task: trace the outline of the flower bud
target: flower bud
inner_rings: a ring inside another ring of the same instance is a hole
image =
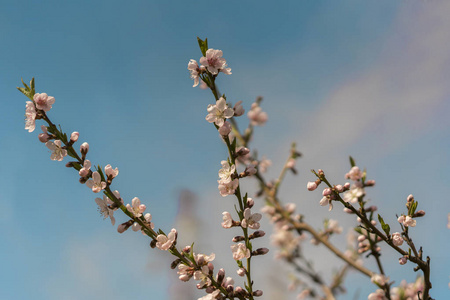
[[[337,185],[334,187],[336,191],[340,193],[344,192],[345,188],[344,190],[344,186],[340,185]]]
[[[413,216],[414,217],[423,217],[425,215],[425,211],[424,210],[420,210],[416,212]]]
[[[74,132],[71,134],[70,141],[74,143],[75,142],[77,141],[79,137],[79,133],[78,132]]]
[[[171,264],[171,269],[175,269],[181,261],[180,259],[178,259],[174,260]]]
[[[240,147],[236,153],[237,156],[244,156],[250,153],[250,150],[248,148],[244,147]]]
[[[401,257],[399,260],[399,264],[402,265],[406,264],[407,262],[407,257],[405,256]]]
[[[120,233],[122,233],[126,231],[134,222],[133,220],[130,220],[126,222],[121,224],[120,226],[119,224],[117,231]]]
[[[38,138],[40,142],[45,143],[49,141],[50,137],[47,133],[42,133],[38,135]]]
[[[325,188],[323,191],[322,195],[324,196],[328,196],[332,194],[332,190],[329,188]]]
[[[316,182],[308,182],[307,185],[307,189],[310,191],[314,191],[317,187],[317,186]]]
[[[365,182],[365,186],[374,186],[375,184],[375,180],[368,180]]]
[[[258,249],[252,252],[252,256],[263,255],[267,254],[269,251],[269,249],[267,248],[258,248]]]
[[[258,297],[263,295],[263,291],[259,290],[257,290],[253,292],[253,296]]]
[[[244,268],[240,268],[237,270],[237,274],[242,277],[246,275],[247,272],[246,271]]]
[[[251,165],[247,166],[244,172],[245,176],[251,176],[257,173],[257,171],[255,167],[253,166],[255,165]]]
[[[156,248],[157,240],[152,240],[150,243],[150,247],[152,248]]]
[[[414,201],[414,198],[412,194],[410,194],[407,198],[407,202],[409,203]]]
[[[85,157],[89,150],[89,144],[86,142],[84,142],[80,147],[80,151],[83,157]]]
[[[234,106],[234,116],[238,117],[239,116],[243,115],[245,111],[242,105],[242,101],[238,101]]]
[[[225,136],[229,136],[227,135],[231,132],[232,128],[231,124],[229,122],[225,121],[222,126],[218,129],[220,135]]]
[[[220,284],[222,283],[225,275],[225,272],[223,268],[219,269],[219,270],[217,274],[217,283]]]
[[[252,208],[254,205],[254,200],[251,198],[247,198],[247,206],[248,208]]]
[[[239,242],[244,240],[246,239],[242,236],[236,236],[231,240],[236,243],[237,242]]]

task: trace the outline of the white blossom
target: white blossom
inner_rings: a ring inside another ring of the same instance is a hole
[[[225,119],[233,117],[234,111],[231,107],[230,109],[226,103],[226,101],[222,96],[214,105],[210,104],[209,104],[207,108],[208,114],[206,117],[206,120],[211,123],[215,123],[216,125],[220,127],[224,124],[225,120]]]
[[[67,150],[63,149],[61,145],[61,141],[60,140],[56,140],[53,142],[50,141],[45,144],[52,152],[50,159],[53,160],[62,161],[63,159],[67,154]]]

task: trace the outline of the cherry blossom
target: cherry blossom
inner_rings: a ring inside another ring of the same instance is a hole
[[[357,181],[361,179],[363,175],[363,172],[358,168],[360,167],[355,166],[353,167],[352,167],[350,171],[345,175],[345,178],[350,179],[354,181]]]
[[[238,117],[239,116],[243,115],[245,111],[242,105],[242,102],[244,101],[238,101],[234,106],[233,108],[234,112],[234,116]]]
[[[221,223],[222,227],[227,229],[232,227],[233,223],[233,221],[232,217],[230,213],[225,211],[225,212],[222,213],[223,217],[223,222]]]
[[[261,220],[262,216],[261,214],[257,213],[252,214],[250,209],[248,208],[247,207],[244,211],[244,218],[241,222],[241,226],[244,228],[246,228],[248,227],[255,230],[260,228],[260,224],[258,222]]]
[[[33,99],[36,104],[36,108],[42,110],[46,112],[50,110],[52,108],[52,104],[54,104],[55,100],[55,98],[47,95],[46,93],[40,93],[42,94],[36,93],[33,98]]]
[[[97,171],[92,173],[92,179],[89,179],[86,183],[86,185],[90,188],[91,188],[94,193],[97,193],[106,188],[106,183],[101,180],[101,176]]]
[[[235,165],[230,165],[227,160],[222,160],[221,163],[222,167],[219,171],[218,174],[220,178],[220,182],[218,183],[227,183],[232,181],[232,176],[235,172]]]
[[[369,300],[387,300],[387,299],[383,290],[381,289],[377,289],[376,292],[369,294],[368,299]]]
[[[105,173],[108,178],[115,178],[119,173],[119,171],[117,167],[114,169],[112,168],[110,164],[109,164],[107,165],[106,165],[104,169],[105,169]]]
[[[151,222],[152,218],[151,214],[150,213],[146,213],[144,216],[144,217],[146,221],[149,225],[152,230],[154,227],[154,223]],[[142,229],[142,227],[139,223],[135,222],[134,222],[132,226],[132,230],[136,232]],[[143,234],[145,234],[144,232]]]
[[[107,206],[113,203],[105,194],[103,197],[103,199],[99,198],[95,198],[95,201],[99,207],[100,213],[103,215],[104,219],[108,217],[111,219],[111,224],[113,225],[115,224],[114,211]]]
[[[250,250],[246,247],[244,243],[239,243],[231,246],[231,249],[233,253],[233,258],[236,260],[241,260],[245,258],[247,259],[250,258]]]
[[[36,110],[35,107],[34,103],[31,101],[27,101],[26,104],[26,108],[25,117],[26,115],[25,124],[25,129],[29,131],[29,132],[33,132],[35,129]]]
[[[231,107],[230,109],[226,103],[226,101],[222,96],[214,105],[210,104],[209,104],[207,108],[208,114],[205,119],[212,124],[214,122],[217,126],[221,127],[224,123],[226,118],[230,118],[234,115],[234,111]]]
[[[220,293],[220,290],[215,290],[215,291],[200,298],[197,299],[200,300],[212,300],[217,299],[217,295],[218,297]]]
[[[363,196],[365,192],[363,188],[359,187],[356,186],[358,185],[352,185],[352,186],[349,191],[347,191],[344,195],[343,199],[345,202],[356,203],[357,203],[359,198]]]
[[[260,126],[264,125],[267,120],[268,120],[268,116],[266,112],[263,112],[261,108],[257,102],[253,102],[251,108],[247,114],[247,115],[251,122],[251,125],[256,126]]]
[[[200,69],[196,60],[191,59],[188,64],[188,69],[190,73],[190,77],[194,80],[194,83],[193,87],[196,87],[199,83],[200,76],[199,78]]]
[[[167,250],[171,248],[176,239],[177,233],[176,229],[173,228],[170,233],[166,236],[166,235],[161,234],[156,237],[157,243],[156,242],[156,247],[161,250]]]
[[[233,195],[235,192],[235,191],[239,184],[239,180],[237,179],[235,179],[229,182],[224,182],[220,180],[218,180],[219,185],[218,188],[221,195],[222,196],[224,197],[229,195]]]
[[[67,154],[67,150],[63,149],[61,145],[61,140],[55,140],[54,142],[50,142],[50,141],[45,144],[49,150],[50,149],[52,152],[50,159],[53,160],[62,161],[63,159]]]
[[[141,204],[140,198],[136,197],[132,199],[132,205],[128,204],[126,206],[127,210],[130,212],[137,218],[141,217],[143,212],[145,211],[146,207],[144,204]]]
[[[205,66],[210,73],[214,75],[218,75],[218,72],[223,72],[223,73],[228,75],[232,74],[231,72],[231,68],[227,68],[226,60],[222,57],[223,53],[221,50],[209,49],[206,52],[206,57],[204,57],[200,58],[200,63]]]

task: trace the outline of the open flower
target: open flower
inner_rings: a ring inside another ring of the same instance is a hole
[[[239,180],[237,179],[235,179],[229,182],[224,182],[220,180],[218,181],[219,185],[218,188],[221,195],[222,196],[224,197],[228,195],[232,195],[236,192],[235,191],[239,184]]]
[[[226,101],[222,96],[214,105],[210,104],[209,104],[207,108],[208,114],[205,119],[212,124],[214,122],[217,126],[221,127],[224,123],[226,118],[230,118],[234,115],[234,111],[231,107],[230,109],[226,103]]]
[[[140,199],[137,197],[136,197],[132,199],[132,205],[128,204],[126,206],[127,210],[133,214],[134,216],[138,218],[141,217],[143,212],[145,211],[146,207],[144,204],[141,204]]]
[[[241,222],[241,226],[244,228],[246,228],[248,227],[252,229],[259,229],[260,225],[258,222],[261,220],[262,216],[261,214],[257,213],[252,214],[250,208],[246,208],[244,211],[244,218]]]
[[[253,102],[251,108],[247,114],[247,115],[251,122],[251,125],[256,126],[263,126],[268,119],[268,117],[267,113],[262,111],[262,109],[257,102]]]
[[[119,171],[117,167],[114,170],[110,164],[109,164],[105,166],[105,173],[108,178],[111,177],[111,178],[115,178],[119,173]]]
[[[156,247],[161,250],[167,250],[171,248],[176,239],[177,233],[176,229],[172,229],[170,233],[166,236],[166,235],[161,234],[156,237],[157,243],[156,242]]]
[[[233,254],[233,258],[236,260],[241,260],[245,258],[248,259],[250,256],[250,250],[246,247],[244,243],[239,243],[231,246],[231,249]]]
[[[46,112],[50,110],[52,108],[52,104],[54,104],[55,100],[55,98],[47,95],[46,93],[40,93],[42,94],[36,93],[33,98],[33,99],[36,104],[36,108],[42,110]]]
[[[67,150],[63,149],[61,145],[61,141],[60,140],[56,140],[53,142],[50,141],[45,144],[52,152],[50,159],[53,160],[62,161],[63,159],[67,154]]]
[[[228,75],[232,74],[231,73],[231,68],[227,68],[226,60],[222,57],[223,53],[221,50],[209,49],[206,52],[206,57],[204,57],[200,58],[200,63],[207,68],[207,69],[210,73],[215,75],[219,73],[217,72],[222,72]]]
[[[98,198],[96,198],[95,201],[99,207],[100,213],[103,215],[104,219],[108,217],[111,219],[111,224],[113,225],[115,224],[115,220],[114,215],[113,217],[114,211],[107,206],[113,203],[111,199],[104,195],[103,198],[104,199]]]
[[[26,104],[26,108],[25,117],[26,115],[25,124],[25,129],[29,131],[29,132],[33,132],[35,129],[36,110],[35,107],[34,103],[31,101],[27,101]]]
[[[351,189],[347,191],[344,195],[343,200],[346,202],[357,203],[359,198],[365,194],[364,189],[355,185],[352,185]]]
[[[89,179],[86,183],[86,185],[90,188],[91,188],[94,193],[97,193],[106,188],[106,183],[101,180],[101,176],[97,171],[92,173],[92,179]]]
[[[188,64],[188,69],[190,73],[190,77],[194,80],[194,83],[193,87],[196,87],[199,83],[200,76],[199,78],[200,69],[196,60],[191,59]]]
[[[223,183],[227,183],[231,181],[232,180],[232,176],[235,172],[235,165],[231,165],[231,167],[227,160],[222,160],[224,161],[221,161],[222,168],[219,170],[218,174],[220,178],[220,182]]]

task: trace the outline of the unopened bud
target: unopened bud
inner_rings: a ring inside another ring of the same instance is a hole
[[[218,129],[220,135],[225,136],[229,136],[227,135],[231,132],[232,128],[231,124],[229,122],[225,121],[222,126]]]
[[[418,211],[415,213],[414,213],[413,217],[423,217],[425,215],[425,211],[424,210],[420,210]]]
[[[180,259],[178,259],[174,260],[171,264],[171,269],[175,269],[181,261]]]
[[[258,297],[262,296],[263,295],[263,291],[259,290],[257,290],[253,292],[253,296]]]
[[[249,149],[245,147],[241,147],[241,149],[240,147],[236,153],[236,156],[244,156],[250,153],[250,150]]]
[[[241,296],[245,295],[246,292],[245,291],[242,287],[238,286],[235,288],[235,291],[236,295],[241,295]]]
[[[291,214],[295,211],[296,207],[296,204],[292,203],[287,203],[285,206],[286,211]]]
[[[365,240],[366,238],[367,237],[363,235],[359,235],[357,239],[360,243],[361,242]]]
[[[247,198],[247,206],[248,208],[252,208],[254,205],[254,200],[251,198]]]
[[[117,231],[120,233],[122,233],[126,231],[134,222],[133,220],[130,220],[126,222],[119,225]]]
[[[346,182],[344,185],[344,189],[347,190],[351,189],[350,188],[350,183]]]
[[[371,207],[365,208],[366,213],[367,212],[373,212],[377,211],[377,206],[369,206]]]
[[[248,166],[247,166],[244,172],[245,176],[251,176],[257,173],[257,171],[255,167],[256,166],[250,165]]]
[[[157,243],[157,240],[152,240],[150,243],[150,247],[153,248],[155,248]]]
[[[244,240],[246,239],[242,236],[236,236],[231,240],[236,243],[237,242],[239,242]]]
[[[243,115],[245,111],[242,105],[242,101],[238,101],[234,106],[234,116],[238,117],[239,116]]]
[[[73,163],[75,162],[69,162],[65,165],[67,168],[71,168],[75,166],[74,165]]]
[[[351,209],[344,207],[343,210],[344,212],[349,214],[353,214],[353,211]]]
[[[249,236],[253,238],[257,238],[265,236],[265,232],[261,230],[258,230],[256,231],[252,234]]]
[[[314,191],[317,187],[317,186],[316,182],[308,182],[307,185],[307,189],[310,191]]]
[[[365,186],[374,186],[375,184],[375,180],[368,180],[365,182]]]
[[[255,256],[260,255],[264,255],[268,253],[269,251],[269,249],[267,248],[259,248],[251,253],[253,254],[251,255]]]
[[[328,196],[332,194],[332,190],[329,188],[325,188],[322,193],[323,196]]]
[[[38,138],[40,142],[45,143],[49,141],[50,140],[50,136],[46,133],[42,133],[38,135]]]
[[[407,202],[409,203],[414,201],[414,198],[412,194],[410,194],[407,198]]]
[[[208,262],[208,266],[207,264],[209,271],[209,273],[212,277],[214,269],[214,265],[210,262],[209,264]]]
[[[246,271],[244,268],[240,268],[237,270],[237,274],[242,277],[246,275],[247,272]]]
[[[340,193],[344,192],[344,186],[342,185],[337,185],[334,187],[337,192]]]
[[[77,141],[79,137],[79,133],[78,132],[74,132],[71,134],[70,141],[75,142]]]
[[[192,246],[187,246],[185,247],[184,247],[182,251],[185,253],[190,253],[191,247]]]
[[[225,272],[223,268],[219,269],[219,270],[217,274],[217,283],[220,284],[222,283],[225,276]]]
[[[399,260],[399,264],[402,265],[406,264],[407,262],[407,257],[405,256],[401,257]]]

